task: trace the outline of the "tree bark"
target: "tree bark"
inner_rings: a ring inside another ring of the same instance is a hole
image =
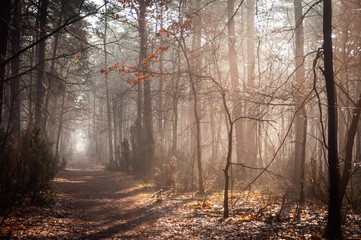
[[[172,104],[173,106],[173,116],[172,135],[172,153],[175,154],[177,150],[178,142],[178,95],[178,90],[181,73],[181,63],[180,54],[178,50],[177,52],[177,74],[175,84],[173,88]]]
[[[7,50],[8,38],[9,25],[11,9],[12,7],[11,2],[13,1],[9,0],[5,0],[0,3],[0,126],[1,126],[3,118],[2,112],[3,108],[4,89],[5,71],[5,64]]]
[[[62,95],[62,99],[61,106],[59,122],[57,134],[56,138],[55,151],[55,163],[56,167],[59,162],[59,153],[60,139],[61,133],[63,126],[63,121],[64,111],[65,103],[66,91],[64,91]]]
[[[303,168],[305,160],[305,154],[303,154],[306,142],[306,138],[304,129],[306,124],[306,118],[307,118],[305,109],[302,105],[303,99],[302,86],[304,83],[305,75],[305,71],[303,62],[304,54],[304,38],[303,21],[302,4],[302,0],[294,0],[295,26],[295,62],[296,72],[295,70],[296,78],[296,92],[295,99],[297,114],[296,112],[295,131],[295,154],[294,169],[293,174],[292,181],[294,185],[294,190],[297,191],[301,188],[301,179],[304,174],[304,168]]]
[[[43,112],[44,108],[43,104],[44,100],[44,94],[45,90],[44,88],[45,84],[44,79],[45,73],[44,75],[45,67],[45,52],[46,44],[45,39],[39,43],[38,48],[38,56],[37,61],[38,65],[37,70],[36,91],[35,110],[35,124],[43,127],[44,114]],[[41,38],[46,35],[47,13],[48,7],[48,0],[40,0],[40,10],[39,8],[40,14],[39,18],[40,33],[39,37]],[[42,128],[42,131],[46,130]]]
[[[202,134],[201,129],[201,118],[200,114],[201,108],[201,101],[198,94],[199,86],[201,79],[200,80],[201,68],[201,39],[202,23],[200,7],[202,5],[200,0],[196,2],[195,9],[196,13],[194,25],[194,32],[192,41],[193,41],[192,45],[193,57],[192,59],[194,63],[193,66],[192,75],[190,79],[191,83],[191,87],[193,94],[194,99],[193,100],[194,106],[193,104],[194,115],[196,123],[196,153],[198,176],[198,193],[203,196],[204,192],[203,178],[202,155],[202,145],[201,138]]]
[[[235,31],[235,24],[233,14],[234,16],[234,0],[227,0],[227,14],[229,23],[228,24],[228,51],[231,80],[231,82],[234,93],[232,97],[233,107],[233,111],[232,115],[235,117],[241,115],[241,108],[239,92],[240,92],[239,87],[239,73],[237,63],[237,56],[235,44],[236,40]],[[245,146],[243,126],[243,122],[238,120],[235,124],[236,140],[236,147],[237,163],[241,163],[245,157]]]
[[[146,21],[147,1],[143,0],[139,0],[139,14],[138,19],[140,39],[140,60],[141,68],[143,73],[144,95],[144,107],[143,111],[144,123],[144,127],[146,136],[147,146],[147,154],[146,159],[145,169],[148,174],[152,174],[153,170],[154,153],[155,151],[154,147],[153,127],[152,107],[152,103],[151,88],[150,79],[146,78],[145,77],[146,72],[149,71],[148,68],[150,66],[143,64],[143,60],[148,57],[147,50],[147,46],[148,38],[147,34]]]
[[[48,75],[48,87],[46,96],[45,101],[45,107],[43,127],[45,131],[47,128],[47,124],[49,115],[48,111],[49,107],[49,105],[54,98],[53,89],[52,89],[54,82],[59,81],[59,80],[54,77],[57,74],[55,68],[56,57],[61,36],[61,32],[57,32],[54,36],[54,40],[52,52],[52,57],[50,69],[51,74]],[[64,5],[62,5],[61,9],[58,16],[58,18],[59,16],[57,28],[61,25],[63,17],[64,11]]]
[[[112,122],[111,113],[111,100],[109,86],[109,78],[105,78],[106,96],[107,115],[108,135],[108,141],[109,153],[109,157],[110,163],[114,161],[113,140]],[[103,40],[104,50],[104,61],[105,69],[109,68],[108,67],[108,63],[107,44],[107,30],[108,26],[107,17],[107,10],[106,1],[104,1],[105,9],[105,21],[104,26],[105,24]]]
[[[229,177],[230,179],[229,173],[229,169],[231,165],[232,148],[233,136],[233,127],[234,123],[229,120],[230,124],[230,128],[228,134],[228,148],[226,161],[226,165],[224,170],[225,178],[224,200],[224,207],[223,216],[224,218],[228,218],[229,216],[229,205],[228,201],[229,201],[228,195],[229,185]]]
[[[329,193],[328,218],[326,229],[327,236],[331,239],[343,239],[341,229],[341,209],[340,186],[339,163],[338,157],[337,122],[337,100],[334,80],[333,61],[332,38],[332,5],[331,0],[324,0],[323,17],[324,52],[324,73],[326,84],[327,101],[328,105],[327,109],[328,111],[328,156],[329,172],[330,188]]]
[[[346,141],[345,157],[345,161],[343,171],[341,182],[340,201],[342,203],[343,198],[345,194],[348,182],[350,177],[352,166],[352,157],[353,149],[355,138],[356,132],[357,134],[358,125],[360,117],[361,109],[361,94],[360,94],[354,110],[352,119],[351,124],[347,132]]]
[[[20,77],[17,77],[12,80],[10,84],[11,90],[11,101],[10,118],[11,132],[15,134],[20,135],[21,126],[20,121]],[[12,55],[18,52],[21,48],[21,38],[20,31],[22,20],[21,11],[22,1],[16,1],[14,5],[13,12],[12,24],[11,39],[11,51]],[[16,57],[11,63],[11,75],[16,77],[19,73],[20,57]]]
[[[254,21],[255,15],[255,0],[247,0],[247,81],[248,85],[247,88],[251,95],[255,92],[255,44],[256,40],[255,33],[255,25]],[[256,139],[257,133],[257,123],[251,120],[247,123],[247,130],[246,134],[247,142],[247,156],[248,162],[250,166],[257,166],[257,143]],[[256,108],[253,103],[246,102],[246,107],[245,107],[248,111],[248,116],[253,116],[257,113],[255,112]]]

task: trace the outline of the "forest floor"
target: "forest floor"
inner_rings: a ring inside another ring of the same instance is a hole
[[[321,239],[327,213],[324,206],[309,202],[305,204],[299,218],[295,216],[296,211],[295,206],[284,203],[282,196],[268,195],[255,192],[245,192],[241,194],[233,194],[233,201],[231,217],[225,220],[222,217],[222,192],[209,193],[205,198],[192,199],[190,194],[180,194],[176,195],[165,192],[160,201],[155,195],[156,189],[150,185],[142,183],[129,175],[117,174],[105,171],[102,167],[88,163],[84,157],[79,157],[78,161],[71,162],[66,169],[58,173],[53,182],[56,196],[53,204],[40,207],[33,207],[25,206],[16,210],[14,214],[6,220],[6,229],[11,231],[12,239],[144,239]],[[343,229],[346,239],[361,239],[361,217],[358,213],[349,214]]]

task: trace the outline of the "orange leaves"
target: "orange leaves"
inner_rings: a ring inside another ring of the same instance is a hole
[[[101,71],[104,75],[104,79],[108,79],[111,72],[119,73],[122,77],[128,84],[139,84],[158,76],[163,78],[166,83],[167,81],[168,74],[163,72],[151,71],[150,66],[153,64],[159,64],[158,58],[160,54],[164,53],[169,47],[158,47],[156,51],[150,54],[145,58],[141,62],[141,66],[133,66],[125,64],[123,61],[122,64],[116,63],[112,66],[105,69],[101,69]],[[117,78],[113,77],[113,81]]]
[[[127,7],[131,7],[132,5],[133,0],[118,0],[118,1],[123,8]]]
[[[169,38],[170,36],[170,31],[169,26],[168,28],[164,29],[166,28],[160,28],[159,33],[161,36],[167,35],[165,36]]]

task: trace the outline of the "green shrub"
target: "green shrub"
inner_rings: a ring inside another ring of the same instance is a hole
[[[0,130],[0,210],[0,215],[5,216],[8,214],[12,207],[23,200],[25,196],[29,196],[33,202],[41,200],[41,193],[50,187],[50,181],[54,176],[55,170],[60,168],[55,163],[51,150],[51,146],[45,137],[42,135],[39,127],[34,127],[30,126],[26,131],[24,131],[21,137],[7,134],[4,130]],[[65,164],[63,159],[62,165]]]
[[[26,178],[23,176],[26,176],[28,171],[24,160],[21,155],[21,150],[17,136],[12,135],[8,135],[3,129],[0,129],[0,194],[0,212],[1,216],[7,216],[13,206],[19,202],[22,198],[25,193],[26,189]]]
[[[28,187],[32,195],[33,200],[37,199],[39,192],[49,187],[50,180],[54,177],[55,173],[55,169],[59,169],[56,165],[51,151],[51,146],[47,140],[44,136],[40,134],[40,127],[33,127],[26,132],[23,144],[29,150],[23,153],[28,161],[29,172]]]

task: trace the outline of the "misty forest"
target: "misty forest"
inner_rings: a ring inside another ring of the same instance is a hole
[[[0,0],[0,239],[361,239],[361,0],[41,0]]]

